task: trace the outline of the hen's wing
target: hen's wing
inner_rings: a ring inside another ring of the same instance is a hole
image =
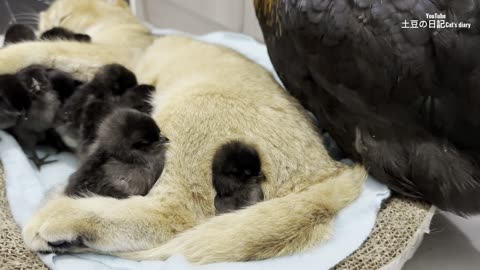
[[[393,188],[410,196],[421,197],[449,209],[455,202],[451,194],[462,195],[461,190],[450,177],[469,175],[465,180],[480,194],[480,187],[475,166],[454,166],[447,173],[443,167],[446,160],[435,162],[426,159],[438,157],[436,150],[450,149],[464,163],[471,164],[473,155],[466,155],[456,150],[466,150],[470,153],[480,150],[480,121],[476,116],[480,106],[480,0],[255,0],[256,9],[271,59],[282,81],[289,91],[300,100],[307,109],[311,110],[342,148],[353,157],[364,161],[372,173],[388,183]],[[415,160],[416,150],[425,143],[433,144],[432,156],[422,156],[420,164],[411,164],[409,160]],[[439,202],[432,193],[438,191],[432,185],[448,185]],[[362,135],[367,135],[376,143],[360,144],[354,143]],[[427,14],[433,15],[446,15],[445,20],[427,18]],[[441,28],[442,23],[457,23],[454,28]],[[461,28],[460,23],[470,23],[470,28]],[[438,175],[429,174],[429,170],[438,170]],[[380,146],[386,147],[379,156]],[[463,207],[463,203],[456,203],[457,207]]]

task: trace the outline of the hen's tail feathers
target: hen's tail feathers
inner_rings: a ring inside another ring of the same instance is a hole
[[[393,190],[407,196],[428,201],[443,210],[450,211],[460,215],[466,215],[480,213],[480,169],[474,156],[458,150],[455,146],[445,141],[440,140],[428,134],[421,136],[414,134],[406,134],[402,140],[391,134],[384,139],[376,138],[364,130],[356,130],[356,147],[369,171],[379,180],[384,182]]]
[[[411,177],[414,181],[415,185],[423,198],[441,209],[453,212],[462,215],[476,214],[480,212],[480,170],[477,164],[469,157],[457,150],[453,145],[441,144],[434,142],[426,142],[418,145],[411,151],[410,155]]]

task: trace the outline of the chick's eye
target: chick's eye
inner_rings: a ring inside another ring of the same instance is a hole
[[[151,145],[150,141],[144,140],[142,141],[137,142],[132,145],[134,147],[132,148],[140,149],[145,148]]]

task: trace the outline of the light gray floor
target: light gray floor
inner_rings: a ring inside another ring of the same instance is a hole
[[[466,219],[446,213],[436,213],[432,221],[430,234],[425,236],[424,240],[420,247],[412,259],[404,266],[403,270],[480,270],[480,216],[470,218]]]

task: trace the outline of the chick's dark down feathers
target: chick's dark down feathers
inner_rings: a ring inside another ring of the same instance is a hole
[[[255,0],[255,7],[273,65],[285,86],[308,109],[318,118],[319,122],[331,135],[346,154],[367,166],[371,174],[399,193],[431,202],[440,208],[460,214],[480,213],[480,155],[480,0],[259,0]],[[436,19],[434,28],[427,15],[446,15],[445,22],[454,23],[456,27],[440,28]]]

